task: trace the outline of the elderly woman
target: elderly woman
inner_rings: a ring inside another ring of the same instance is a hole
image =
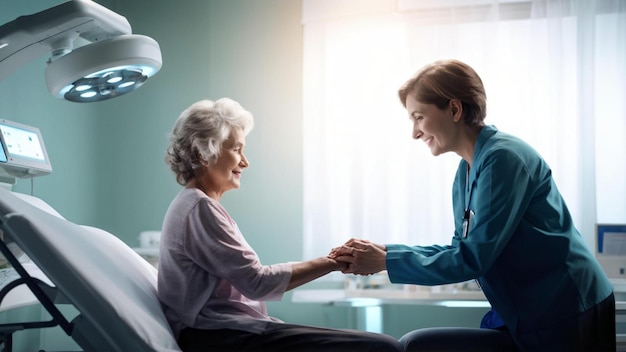
[[[207,100],[197,102],[182,112],[172,131],[166,161],[174,172],[178,183],[184,187],[172,201],[163,221],[158,278],[158,293],[166,315],[181,348],[185,351],[376,351],[402,351],[398,341],[386,335],[350,330],[339,330],[288,324],[270,317],[263,300],[280,300],[285,292],[334,271],[345,269],[345,265],[327,257],[301,262],[263,265],[238,228],[236,223],[220,203],[221,196],[228,190],[239,188],[243,170],[250,165],[244,154],[245,138],[253,126],[253,116],[236,102],[226,97],[215,102]]]

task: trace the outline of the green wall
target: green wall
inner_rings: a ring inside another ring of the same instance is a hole
[[[209,1],[205,0],[157,1],[144,0],[122,1],[102,0],[102,4],[127,17],[135,33],[151,36],[159,42],[163,57],[163,69],[140,89],[130,94],[112,100],[89,104],[77,104],[55,99],[47,93],[44,79],[45,57],[37,58],[0,82],[0,117],[36,126],[42,130],[54,170],[51,175],[34,179],[34,194],[48,202],[70,220],[102,227],[134,246],[140,231],[159,229],[164,212],[179,187],[163,160],[168,133],[179,113],[193,102],[202,99],[215,99],[226,96],[237,100],[255,115],[256,126],[248,138],[247,154],[252,166],[243,174],[242,189],[225,194],[224,203],[264,259],[291,260],[300,258],[302,164],[301,157],[302,31],[300,23],[301,3],[293,0],[263,0]],[[49,0],[33,2],[7,1],[0,3],[0,22],[5,23],[21,15],[33,13],[62,2]],[[298,250],[275,253],[267,238]],[[31,180],[19,180],[13,191],[31,193]]]
[[[163,56],[163,67],[160,73],[126,99],[106,101],[96,112],[99,125],[97,139],[103,164],[108,167],[99,182],[107,192],[100,193],[104,204],[97,225],[119,234],[126,242],[133,243],[141,230],[159,229],[168,204],[179,188],[163,161],[167,135],[179,113],[190,104],[200,99],[215,99],[226,96],[235,99],[254,114],[256,126],[248,137],[246,152],[251,165],[243,174],[241,189],[227,193],[223,201],[263,260],[282,261],[299,259],[301,244],[302,162],[301,121],[302,31],[300,23],[301,2],[289,0],[190,1],[161,1],[135,0],[115,2],[114,9],[128,18],[135,32],[151,36],[160,43]],[[297,250],[277,252],[272,244],[278,242]]]
[[[167,141],[166,137],[180,111],[199,99],[215,99],[227,96],[237,100],[255,116],[256,127],[247,138],[247,155],[251,165],[243,174],[241,188],[226,194],[222,201],[264,263],[300,260],[302,249],[302,47],[301,2],[294,0],[104,0],[98,2],[127,17],[135,33],[147,35],[159,42],[163,57],[163,69],[137,91],[112,100],[89,104],[77,104],[55,99],[46,90],[44,76],[45,57],[35,59],[0,82],[0,117],[39,127],[43,133],[54,171],[51,175],[33,179],[34,194],[46,201],[71,221],[100,227],[115,234],[131,246],[137,246],[139,231],[160,229],[162,218],[170,201],[180,188],[163,160]],[[345,308],[291,303],[289,292],[282,302],[270,303],[270,313],[284,320],[297,323],[344,327],[350,313]],[[437,320],[425,315],[421,308],[389,307],[385,325],[391,335],[399,335],[411,328],[442,320],[459,326],[475,325],[482,311],[470,310],[469,316],[437,310]],[[50,0],[27,1],[5,0],[0,3],[0,23],[5,23],[19,16],[36,12],[62,2]],[[31,180],[19,180],[13,191],[30,193]],[[318,287],[321,283],[312,283],[307,287]]]

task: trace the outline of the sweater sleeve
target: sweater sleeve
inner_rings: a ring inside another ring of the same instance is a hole
[[[262,265],[256,253],[244,238],[234,221],[220,204],[207,199],[198,202],[189,215],[186,223],[187,229],[183,244],[186,253],[195,263],[214,275],[226,279],[238,290],[249,299],[258,300],[278,300],[282,298],[291,277],[291,265],[287,263],[271,265]]]

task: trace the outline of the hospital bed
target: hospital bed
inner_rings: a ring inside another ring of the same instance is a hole
[[[56,326],[69,336],[85,351],[180,351],[162,311],[156,292],[156,269],[115,236],[101,229],[75,224],[65,219],[50,206],[38,198],[13,192],[0,187],[0,229],[1,233],[0,251],[15,271],[15,279],[0,286],[0,311],[29,303],[27,297],[31,297],[35,303],[41,304],[51,317],[50,321],[24,322],[0,322],[0,337],[5,351],[11,351],[12,333],[25,329],[37,329]],[[66,318],[59,308],[66,304],[73,306],[78,313],[71,319]],[[26,257],[15,256],[15,248],[19,248]]]

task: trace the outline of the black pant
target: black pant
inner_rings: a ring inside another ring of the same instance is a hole
[[[230,329],[206,330],[186,328],[181,331],[178,341],[179,345],[184,352],[194,352],[217,351],[221,352],[232,351],[242,352],[253,351],[284,352],[288,351],[299,352],[313,351],[344,352],[350,351],[361,352],[387,351],[394,352],[404,351],[400,343],[391,336],[354,330],[340,329],[334,329],[279,323],[269,323],[265,331],[259,334]]]
[[[408,352],[427,351],[514,351],[587,352],[616,351],[615,320],[615,302],[614,297],[612,293],[609,297],[590,309],[571,319],[566,319],[551,327],[517,334],[514,338],[506,329],[500,330],[472,328],[429,328],[412,331],[403,336],[400,340]]]
[[[405,346],[406,351],[413,352],[450,352],[454,351],[481,352],[493,352],[518,351],[514,340],[510,333],[505,329],[498,330],[494,329],[478,328],[469,328],[442,327],[438,328],[426,328],[415,330],[404,335],[399,341]]]

